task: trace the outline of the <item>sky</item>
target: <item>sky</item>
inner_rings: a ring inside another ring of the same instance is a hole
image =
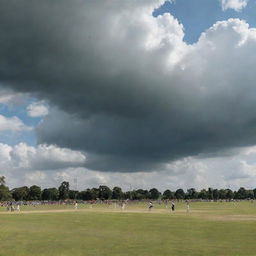
[[[256,92],[254,67],[256,63],[256,0],[131,0],[127,1],[119,0],[78,0],[42,1],[36,0],[0,1],[0,171],[0,175],[5,175],[9,188],[37,184],[43,188],[57,186],[64,180],[70,182],[71,188],[80,190],[101,185],[120,186],[125,190],[140,188],[148,189],[155,187],[162,191],[166,189],[175,190],[179,188],[187,189],[193,187],[197,189],[212,187],[237,189],[242,186],[255,189],[256,173]]]

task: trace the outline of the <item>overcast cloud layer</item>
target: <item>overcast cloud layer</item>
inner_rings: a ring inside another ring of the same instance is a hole
[[[87,168],[105,171],[124,171],[128,172],[161,170],[171,161],[200,154],[216,154],[223,150],[235,147],[252,145],[256,144],[256,115],[254,110],[256,106],[255,77],[254,67],[256,63],[256,30],[249,27],[245,21],[234,19],[218,22],[201,35],[197,44],[187,45],[183,40],[183,26],[169,13],[154,18],[151,13],[164,2],[159,0],[121,1],[41,0],[0,1],[0,82],[4,88],[12,88],[16,91],[31,93],[40,99],[47,100],[52,105],[52,109],[37,129],[39,143],[55,144],[59,146],[84,152],[87,158],[85,164]]]

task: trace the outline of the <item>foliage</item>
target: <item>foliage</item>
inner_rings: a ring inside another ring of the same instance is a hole
[[[42,199],[45,200],[50,200],[54,201],[59,199],[59,191],[55,188],[47,188],[43,190],[42,195]]]
[[[99,197],[102,201],[103,200],[111,199],[112,193],[112,191],[108,186],[102,185],[100,186],[99,187]]]
[[[177,190],[176,190],[175,194],[175,198],[178,199],[184,199],[185,197],[185,193],[183,189],[179,189]]]
[[[68,199],[69,195],[69,182],[63,181],[60,186],[58,190],[59,190],[59,199],[62,200]]]
[[[29,200],[29,188],[26,186],[22,186],[24,187],[15,188],[11,190],[12,195],[13,197],[16,201]]]
[[[153,188],[149,190],[150,199],[156,200],[157,198],[158,200],[161,194],[156,188]]]
[[[31,200],[41,200],[41,198],[42,192],[40,187],[35,185],[34,185],[29,188],[29,192],[28,199]]]
[[[124,194],[123,193],[121,188],[119,187],[114,187],[113,190],[112,195],[112,199],[119,199],[117,200],[123,199]]]
[[[12,195],[11,192],[10,192],[8,187],[3,185],[0,185],[0,201],[7,201],[12,199]]]
[[[217,189],[209,188],[198,191],[194,188],[187,189],[186,193],[180,188],[173,192],[169,189],[165,190],[163,194],[156,188],[152,188],[149,190],[140,189],[123,192],[121,187],[116,186],[112,189],[105,185],[102,185],[97,188],[88,188],[82,191],[70,190],[69,187],[69,182],[65,181],[62,182],[58,189],[54,188],[45,188],[42,192],[39,186],[34,185],[29,188],[26,186],[15,188],[10,191],[5,185],[5,177],[0,176],[0,200],[11,200],[12,196],[16,201],[25,200],[67,200],[65,199],[95,200],[99,199],[104,200],[115,199],[120,200],[125,199],[138,200],[149,199],[153,200],[162,199],[164,200],[169,199],[179,199],[177,200],[188,199],[219,200],[226,200],[239,199],[243,200],[248,199],[256,199],[256,188],[247,190],[243,186],[237,191],[233,191],[230,189]]]
[[[175,197],[174,192],[173,192],[168,189],[164,191],[163,195],[163,199],[174,199]]]

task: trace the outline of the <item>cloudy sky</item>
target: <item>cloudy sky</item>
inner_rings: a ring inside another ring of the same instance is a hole
[[[147,188],[156,187],[161,190],[182,188],[225,187],[236,189],[242,186],[254,189],[256,177],[256,89],[254,68],[256,64],[256,0],[177,0],[173,1],[155,0],[60,0],[56,1],[48,0],[0,0],[0,174],[5,176],[10,187],[36,184],[44,187],[57,186],[64,180],[69,181],[72,188],[83,189],[104,184],[112,187],[118,185],[125,189]]]

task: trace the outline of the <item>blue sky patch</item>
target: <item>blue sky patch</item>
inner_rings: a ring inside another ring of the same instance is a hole
[[[250,27],[256,27],[256,1],[249,1],[245,8],[238,12],[232,9],[229,9],[223,12],[220,3],[218,0],[175,0],[177,1],[170,2],[168,1],[158,9],[154,11],[153,15],[156,16],[160,15],[164,13],[170,13],[182,23],[184,27],[185,31],[185,35],[184,39],[187,43],[192,44],[196,42],[201,34],[215,23],[222,20],[226,20],[230,18],[237,18],[242,19],[249,23]]]

